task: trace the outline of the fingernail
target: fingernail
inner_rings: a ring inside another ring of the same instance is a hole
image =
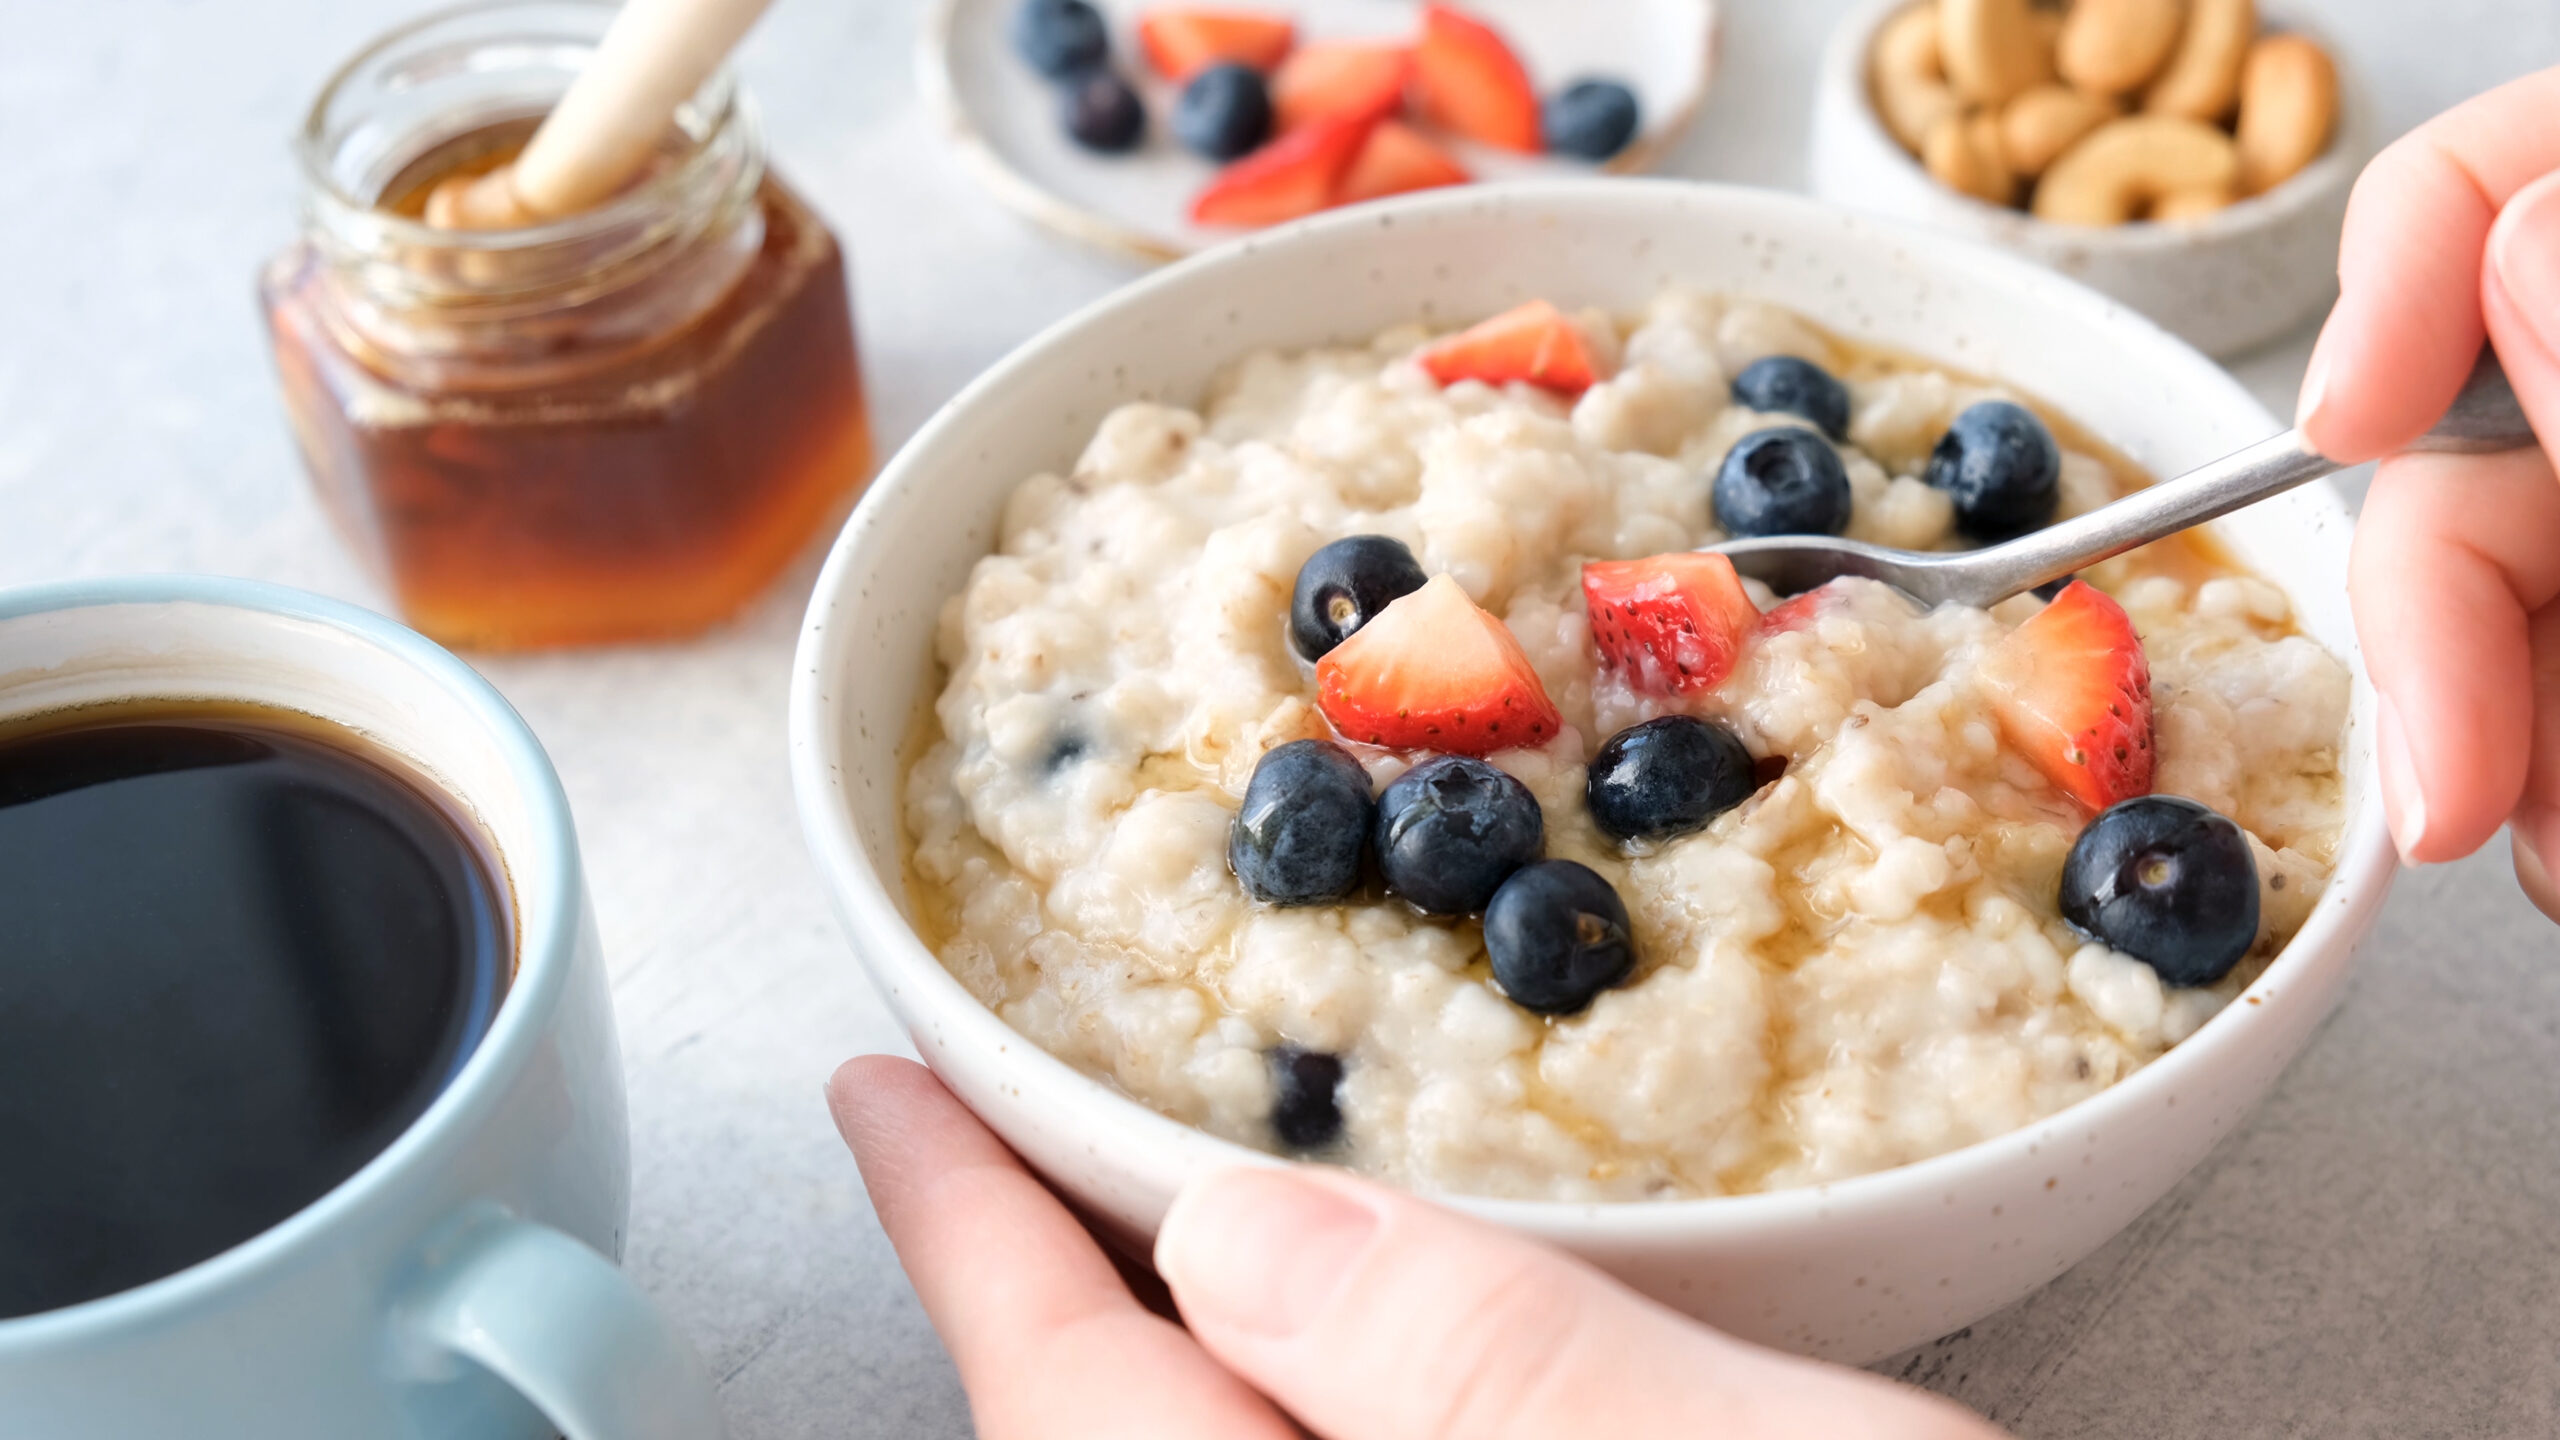
[[[1237,1168],[1196,1180],[1180,1193],[1159,1232],[1154,1258],[1187,1320],[1208,1321],[1275,1338],[1297,1334],[1318,1318],[1375,1236],[1379,1218],[1366,1205],[1297,1173],[1273,1168]]]
[[[2493,227],[2488,248],[2491,267],[2518,317],[2547,348],[2560,355],[2560,171],[2527,185],[2507,202]]]
[[[2416,853],[2424,838],[2427,824],[2427,809],[2413,757],[2394,702],[2387,694],[2379,700],[2377,750],[2386,815],[2396,847],[2406,865],[2419,864]]]
[[[2308,432],[2313,426],[2324,402],[2329,368],[2327,338],[2325,331],[2317,342],[2307,367],[2298,396],[2296,419],[2296,428]]]
[[[2560,850],[2560,812],[2545,812],[2537,818],[2518,815],[2511,826],[2511,849],[2516,877],[2526,896],[2550,919],[2560,923],[2560,872],[2544,859],[2544,849],[2531,832],[2539,831],[2542,842],[2551,843],[2554,850]]]

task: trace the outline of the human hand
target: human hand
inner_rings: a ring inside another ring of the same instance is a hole
[[[1145,1308],[1076,1218],[923,1067],[890,1057],[849,1060],[829,1081],[829,1104],[887,1231],[958,1368],[983,1440],[1173,1437],[1290,1440],[1302,1425],[1328,1440],[1424,1440],[1554,1436],[1992,1440],[1996,1432],[1955,1406],[1879,1378],[1761,1350],[1699,1326],[1534,1243],[1338,1172],[1310,1167],[1232,1169],[1197,1179],[1176,1198],[1153,1254],[1189,1329]]]
[[[2560,453],[2560,68],[2523,78],[2447,112],[2389,147],[2367,168],[2353,191],[2340,252],[2341,296],[2319,339],[2302,392],[2299,425],[2316,450],[2343,463],[2382,458],[2356,533],[2350,585],[2359,634],[2380,699],[2377,741],[2385,806],[2398,850],[2410,864],[2451,860],[2473,852],[2503,824],[2511,826],[2518,879],[2544,912],[2560,921],[2560,482],[2553,462]],[[2397,452],[2442,414],[2467,376],[2486,335],[2544,445],[2490,457]]]

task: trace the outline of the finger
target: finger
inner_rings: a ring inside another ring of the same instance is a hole
[[[1698,1326],[1622,1288],[1588,1267],[1519,1237],[1333,1171],[1256,1168],[1220,1172],[1191,1183],[1177,1199],[1159,1236],[1155,1257],[1194,1333],[1208,1350],[1329,1440],[1508,1440],[1512,1437],[1710,1435],[1726,1440],[1848,1435],[1881,1440],[1984,1440],[1994,1432],[1958,1408],[1874,1377],[1763,1351]]]
[[[2517,879],[2528,898],[2548,918],[2560,923],[2560,878],[2520,827],[2512,835],[2513,862]]]
[[[922,1066],[885,1056],[847,1061],[828,1083],[828,1100],[840,1132],[853,1150],[876,1211],[961,1374],[979,1434],[990,1440],[1074,1440],[1080,1437],[1205,1437],[1282,1440],[1296,1433],[1270,1404],[1208,1358],[1178,1327],[1143,1310],[1097,1245],[1066,1209]]]
[[[2540,608],[2529,627],[2534,679],[2535,735],[2523,800],[2510,822],[2517,877],[2527,896],[2550,918],[2560,922],[2560,851],[2560,602]]]
[[[2492,340],[2513,386],[2547,453],[2560,457],[2560,166],[2522,189],[2502,209],[2491,231],[2483,280],[2482,309]],[[2546,117],[2545,126],[2560,133],[2560,110]]]
[[[2469,854],[2494,834],[2522,800],[2534,745],[2535,712],[2527,618],[2560,595],[2560,482],[2540,452],[2520,451],[2490,457],[2400,454],[2380,466],[2355,535],[2350,584],[2358,635],[2381,700],[2376,742],[2395,843],[2410,863],[2442,861]]]
[[[2499,210],[2525,186],[2560,167],[2560,70],[2555,68],[2509,83],[2439,116],[2383,150],[2355,185],[2340,243],[2340,295],[2314,352],[2302,395],[2301,426],[2316,449],[2342,462],[2358,462],[2400,449],[2441,415],[2467,375],[2482,341],[2482,268],[2484,248]]]

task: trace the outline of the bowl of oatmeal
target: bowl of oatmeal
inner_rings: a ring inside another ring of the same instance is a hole
[[[2370,780],[2368,706],[2343,597],[2348,517],[2318,486],[1988,610],[1923,610],[1865,581],[1780,598],[1694,551],[1728,534],[1818,528],[1915,548],[1983,543],[2228,452],[2279,427],[2211,362],[2103,297],[1994,251],[1779,195],[1663,181],[1496,187],[1319,220],[1224,249],[1132,286],[1033,341],[954,398],[874,483],[817,584],[795,668],[792,756],[805,829],[860,958],[944,1082],[1105,1230],[1141,1245],[1189,1173],[1289,1156],[1345,1165],[1549,1239],[1713,1324],[1800,1352],[1867,1360],[1960,1326],[2037,1287],[2122,1229],[2245,1116],[2328,1011],[2393,870]]]

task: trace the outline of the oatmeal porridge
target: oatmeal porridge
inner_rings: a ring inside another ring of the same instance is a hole
[[[1977,544],[2104,503],[2138,476],[1998,386],[1841,343],[1782,309],[1677,290],[1630,318],[1529,306],[1450,338],[1399,328],[1362,347],[1247,355],[1219,377],[1198,409],[1132,403],[1106,417],[1071,473],[1028,476],[938,634],[945,680],[904,782],[912,901],[925,937],[960,982],[1025,1037],[1167,1115],[1245,1144],[1329,1160],[1423,1190],[1555,1200],[1701,1197],[1831,1181],[1924,1158],[2025,1125],[2115,1083],[2187,1036],[2233,999],[2309,914],[2339,843],[2348,669],[2292,626],[2286,595],[2183,536],[2097,567],[2053,597],[1925,612],[1878,583],[1847,580],[1786,600],[1693,551],[1736,530],[1826,529],[1909,549]]]

